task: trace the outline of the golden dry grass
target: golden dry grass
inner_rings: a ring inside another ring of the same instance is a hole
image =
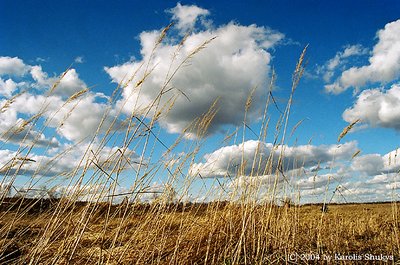
[[[289,206],[255,205],[251,206],[226,203],[153,205],[137,204],[122,204],[118,205],[78,203],[58,218],[57,228],[53,228],[50,235],[46,229],[56,206],[46,205],[48,201],[29,200],[12,209],[3,207],[0,221],[2,262],[8,264],[193,264],[283,264],[290,261],[289,254],[316,254],[333,256],[338,253],[347,254],[358,254],[391,255],[396,259],[400,258],[398,231],[400,223],[395,215],[399,213],[396,205],[391,203],[330,205],[328,213],[322,213],[320,205]],[[297,260],[298,264],[312,264],[316,261]],[[129,213],[124,217],[124,213],[127,208]],[[39,248],[40,252],[32,251]]]

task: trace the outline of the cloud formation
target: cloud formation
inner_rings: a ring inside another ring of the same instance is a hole
[[[281,171],[287,172],[302,168],[313,171],[316,166],[322,167],[326,163],[338,160],[350,159],[352,155],[357,149],[357,142],[350,142],[340,145],[326,145],[316,146],[310,145],[292,146],[282,145],[274,146],[273,144],[252,140],[250,140],[240,144],[223,147],[211,153],[204,156],[205,162],[194,164],[190,171],[193,176],[199,174],[203,177],[221,177],[229,175],[233,176],[244,175],[261,176],[274,174],[280,161],[282,165]],[[284,154],[280,160],[281,153]],[[242,166],[243,170],[239,170]]]
[[[182,5],[178,2],[177,6],[169,10],[168,9],[168,13],[172,14],[172,19],[177,22],[176,23],[176,28],[182,32],[184,33],[189,30],[193,29],[197,20],[200,19],[202,20],[203,24],[205,24],[205,17],[209,15],[211,13],[207,10],[194,5]]]
[[[52,92],[55,95],[59,95],[64,97],[68,97],[72,95],[77,92],[87,88],[87,85],[80,79],[78,74],[75,69],[68,69],[66,73],[61,77],[63,78],[57,77],[48,77],[48,74],[43,71],[41,66],[32,66],[30,72],[33,78],[36,82],[35,86],[42,89],[48,89],[52,88],[55,83],[58,83]]]
[[[337,52],[335,56],[329,60],[322,66],[316,71],[321,74],[325,82],[330,82],[331,78],[333,77],[335,72],[339,67],[343,67],[346,63],[348,58],[350,57],[364,55],[368,53],[368,50],[359,44],[356,45],[349,45],[345,46],[343,51],[341,51]]]
[[[108,131],[113,132],[125,126],[118,117],[119,113],[109,101],[108,97],[103,94],[90,91],[75,69],[69,69],[59,76],[50,76],[43,70],[41,65],[29,65],[24,63],[22,59],[15,57],[0,57],[0,140],[3,144],[3,149],[0,149],[0,174],[5,178],[20,175],[35,177],[54,177],[67,176],[72,177],[73,173],[77,174],[86,170],[98,171],[98,165],[104,170],[111,170],[121,156],[118,145],[110,147],[99,144],[102,134]],[[127,147],[123,161],[135,161],[139,157]]]
[[[13,57],[3,56],[4,57],[0,57],[0,76],[3,75],[7,75],[22,76],[29,70],[29,66],[25,65],[21,59],[17,57]]]
[[[27,65],[20,58],[0,57],[0,62],[2,71],[0,75],[0,103],[1,110],[0,115],[0,138],[5,142],[11,142],[17,144],[33,144],[40,146],[58,147],[59,143],[55,136],[49,137],[44,136],[49,131],[42,128],[53,128],[57,136],[73,142],[77,142],[85,139],[89,140],[95,136],[96,132],[100,133],[110,130],[116,130],[123,125],[117,117],[119,113],[108,103],[101,103],[100,98],[108,98],[101,93],[94,93],[87,89],[87,85],[80,79],[76,69],[69,69],[60,76],[49,77],[40,65]],[[1,76],[5,76],[17,73],[25,81],[17,83],[12,79],[3,80]],[[73,97],[81,92],[82,94],[75,98]]]
[[[193,164],[189,174],[203,178],[225,177],[219,182],[226,181],[225,189],[236,198],[245,191],[260,199],[273,199],[271,189],[276,186],[276,198],[284,197],[293,194],[298,194],[303,202],[320,202],[325,195],[327,199],[335,202],[358,201],[386,201],[392,199],[391,194],[400,189],[400,157],[400,148],[383,155],[377,154],[369,154],[353,157],[354,152],[358,151],[356,142],[349,142],[342,145],[316,146],[311,145],[297,146],[277,146],[273,148],[271,144],[257,141],[247,141],[238,145],[226,146],[204,156],[204,162]],[[277,169],[278,158],[283,148],[284,157],[282,170]],[[250,169],[255,165],[255,170]]]
[[[11,97],[11,96],[17,89],[19,84],[15,82],[11,79],[3,80],[1,77],[0,79],[0,96]]]
[[[26,175],[34,177],[44,176],[47,177],[55,177],[59,176],[72,177],[73,173],[84,169],[86,170],[91,169],[98,170],[99,165],[103,170],[110,171],[119,162],[121,157],[120,147],[116,146],[112,147],[102,146],[96,143],[91,144],[71,145],[67,144],[57,149],[57,152],[50,155],[27,154],[6,149],[0,150],[0,175],[5,175],[10,176],[15,175]],[[126,148],[120,169],[121,168],[127,168],[136,161],[139,161],[139,156],[132,150]],[[129,160],[129,164],[125,161]]]
[[[373,127],[379,127],[390,128],[400,131],[400,84],[394,84],[389,90],[377,89],[371,89],[362,91],[358,96],[353,106],[345,110],[343,114],[343,119],[348,122],[351,122],[357,119],[361,119],[362,122]]]
[[[334,94],[338,94],[352,87],[356,89],[360,89],[363,86],[369,83],[377,83],[375,82],[384,83],[391,82],[398,79],[400,76],[400,20],[399,20],[386,24],[385,27],[377,32],[378,43],[374,47],[370,58],[369,59],[369,64],[359,67],[352,67],[342,72],[340,77],[333,83],[325,86],[325,91]]]
[[[159,106],[164,106],[173,102],[173,106],[168,113],[160,118],[161,125],[171,133],[180,133],[194,120],[207,112],[218,98],[218,111],[208,130],[213,133],[226,124],[240,124],[243,120],[246,100],[251,90],[255,88],[252,106],[248,113],[249,120],[256,121],[259,117],[265,102],[263,97],[266,89],[272,56],[269,51],[277,45],[284,35],[268,28],[254,25],[242,26],[232,22],[214,29],[210,28],[193,32],[185,38],[183,42],[177,41],[175,36],[168,37],[154,50],[155,45],[158,41],[162,30],[140,33],[140,39],[142,59],[129,61],[123,64],[104,68],[114,82],[124,84],[132,77],[132,81],[124,88],[123,98],[120,102],[126,113],[142,114],[149,111],[148,116],[154,115],[156,108],[148,109],[156,100],[161,91],[163,96],[159,100]],[[193,18],[187,21],[181,17],[180,10],[185,7],[178,5],[172,10],[173,14],[184,25],[192,24]],[[191,5],[190,10],[197,10],[192,17],[208,14],[204,10],[195,8]],[[193,55],[201,45],[214,37],[212,41]],[[143,77],[147,78],[141,82]]]
[[[369,154],[357,157],[353,159],[351,166],[351,170],[360,174],[364,176],[372,176],[376,180],[381,179],[382,181],[382,176],[387,176],[394,173],[398,173],[400,169],[400,149],[396,149],[384,155],[376,154]],[[375,181],[371,181],[372,184]]]

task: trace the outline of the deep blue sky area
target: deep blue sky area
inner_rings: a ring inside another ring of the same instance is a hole
[[[176,5],[175,1],[14,1],[2,0],[0,4],[1,17],[0,22],[0,52],[9,56],[19,56],[31,62],[38,57],[45,59],[50,58],[48,67],[55,71],[60,72],[68,66],[76,56],[84,56],[91,71],[81,70],[88,83],[99,83],[99,78],[95,73],[96,67],[99,72],[102,66],[124,61],[131,56],[139,56],[139,47],[136,38],[141,31],[163,28],[170,22],[170,15],[163,11]],[[182,4],[196,4],[210,11],[212,20],[218,25],[227,23],[232,20],[243,25],[256,24],[260,26],[266,26],[284,33],[287,37],[303,46],[309,43],[310,47],[308,55],[311,66],[323,60],[327,60],[333,56],[340,47],[347,44],[360,43],[366,46],[373,44],[375,32],[388,22],[397,19],[400,1],[307,1],[232,1],[228,2],[218,1],[181,1]],[[298,55],[298,49],[289,49],[275,61],[284,64],[292,63],[292,57]]]

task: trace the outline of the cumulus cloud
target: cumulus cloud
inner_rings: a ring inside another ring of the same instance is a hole
[[[44,71],[40,65],[27,65],[19,58],[2,57],[2,73],[11,76],[6,80],[0,79],[0,140],[8,146],[14,144],[21,147],[31,146],[29,155],[7,149],[0,150],[0,174],[8,176],[14,175],[45,176],[59,176],[72,173],[76,169],[82,169],[88,162],[95,169],[93,161],[102,166],[110,167],[114,162],[109,156],[111,154],[116,155],[118,147],[102,147],[87,143],[99,141],[96,137],[107,131],[115,131],[124,124],[117,118],[118,112],[109,102],[105,102],[104,98],[109,99],[103,94],[90,91],[81,79],[75,69],[70,69],[60,77],[51,77]],[[134,152],[127,150],[126,157],[137,158]],[[13,80],[17,74],[19,79],[24,81],[18,83]],[[20,69],[11,66],[19,65]],[[96,150],[101,150],[98,154]]]
[[[172,14],[172,19],[176,22],[176,26],[180,31],[185,32],[194,28],[196,22],[199,18],[202,19],[203,25],[205,22],[204,18],[210,14],[211,13],[207,10],[194,5],[181,5],[179,2],[176,7],[172,8],[167,11]]]
[[[27,75],[29,73],[32,78],[35,82],[30,84],[31,87],[42,89],[47,89],[53,87],[53,85],[59,81],[60,77],[57,76],[53,77],[49,77],[47,73],[43,71],[41,65],[29,65],[24,63],[22,59],[15,57],[2,56],[0,59],[0,76],[15,76],[20,78]],[[53,92],[63,96],[69,96],[87,87],[85,83],[80,79],[78,74],[75,69],[72,68],[67,71]],[[0,94],[8,97],[16,90],[18,85],[27,85],[28,80],[19,84],[9,77],[6,81],[0,77]]]
[[[173,105],[169,112],[160,118],[160,125],[172,133],[180,133],[194,120],[207,112],[218,98],[217,113],[210,125],[209,132],[214,132],[220,129],[223,124],[238,124],[243,121],[246,100],[251,90],[255,88],[252,106],[248,113],[248,119],[256,121],[260,116],[264,103],[263,96],[265,92],[272,57],[270,51],[285,35],[265,27],[260,27],[255,25],[243,26],[232,22],[214,29],[210,28],[192,33],[181,43],[174,37],[168,37],[153,50],[162,31],[143,32],[140,37],[142,59],[129,61],[123,64],[104,68],[114,82],[125,84],[128,80],[133,79],[124,88],[123,97],[119,104],[124,106],[124,112],[139,114],[148,112],[148,116],[156,114],[156,108],[148,109],[158,99],[159,106]],[[216,37],[195,55],[191,55],[201,44]],[[172,73],[179,69],[172,78]],[[162,97],[158,98],[159,93],[163,93]],[[142,82],[143,77],[147,78]],[[186,61],[189,56],[190,60]]]
[[[341,76],[333,83],[325,86],[325,90],[330,93],[338,94],[346,90],[351,87],[358,89],[367,84],[376,82],[385,83],[393,81],[400,77],[400,20],[395,21],[385,25],[384,29],[378,31],[377,33],[378,43],[374,46],[371,57],[369,59],[369,64],[359,67],[352,67],[342,72]]]
[[[375,181],[382,178],[383,175],[389,175],[393,173],[398,173],[400,169],[400,160],[397,155],[400,155],[400,149],[396,149],[384,155],[376,154],[369,154],[357,157],[355,157],[351,165],[351,170],[360,174],[368,176],[373,176]]]
[[[393,199],[390,194],[395,194],[400,188],[400,157],[400,148],[383,155],[377,154],[367,154],[351,158],[357,148],[356,142],[349,142],[342,145],[316,146],[311,145],[297,146],[278,146],[274,147],[270,144],[257,141],[248,141],[241,144],[224,147],[204,156],[204,162],[193,164],[190,170],[191,175],[203,178],[225,177],[222,181],[227,182],[226,189],[231,195],[230,199],[238,198],[244,193],[254,196],[258,199],[269,198],[273,201],[271,189],[276,188],[276,199],[283,198],[292,192],[299,195],[302,203],[307,202],[321,202],[325,195],[328,201],[338,202],[355,201],[385,201]],[[282,160],[283,170],[277,170],[278,158],[283,149],[284,156]],[[255,170],[250,169],[255,164]]]
[[[34,177],[42,176],[49,177],[60,176],[73,177],[71,174],[83,169],[93,169],[98,170],[98,165],[104,170],[110,171],[120,161],[121,153],[117,150],[121,148],[117,146],[112,147],[102,146],[96,143],[91,144],[71,145],[65,145],[58,149],[58,151],[52,155],[40,155],[32,153],[28,155],[24,153],[13,151],[6,149],[0,150],[0,174],[10,176],[14,174],[21,175],[26,175]],[[132,150],[126,148],[120,169],[126,169],[136,161],[139,161],[139,156]],[[130,165],[125,161],[129,160]]]
[[[27,176],[33,178],[38,178],[37,182],[41,182],[40,177],[68,177],[72,180],[82,175],[96,174],[96,178],[117,168],[121,171],[129,169],[137,170],[136,166],[140,161],[133,149],[104,146],[100,142],[106,131],[112,133],[126,125],[119,119],[119,112],[104,93],[96,93],[88,89],[84,81],[80,79],[78,72],[74,69],[70,69],[59,76],[47,74],[40,65],[27,65],[20,58],[0,57],[0,140],[3,144],[0,150],[0,178],[13,184],[15,176]],[[34,189],[25,189],[25,196],[48,196],[35,186]],[[79,199],[95,198],[86,191]],[[111,136],[105,140],[110,140]]]
[[[122,122],[117,117],[117,111],[111,107],[108,103],[100,103],[96,100],[102,96],[88,92],[87,94],[82,96],[78,99],[70,101],[64,100],[59,96],[50,96],[36,95],[29,93],[25,93],[15,97],[10,105],[0,113],[0,122],[1,126],[0,131],[2,139],[18,143],[33,143],[55,147],[56,143],[54,139],[49,139],[46,143],[43,133],[38,134],[35,130],[33,123],[26,124],[29,119],[40,113],[37,119],[43,118],[47,128],[54,128],[58,135],[73,142],[77,142],[85,139],[90,140],[98,133],[102,133],[108,130],[112,131],[117,130],[122,126]],[[0,100],[0,105],[5,105],[7,100]],[[30,118],[21,119],[21,115],[26,115]]]
[[[30,72],[33,78],[37,83],[34,85],[39,88],[48,88],[46,89],[52,88],[54,84],[55,84],[59,81],[53,92],[53,94],[62,96],[67,97],[72,95],[77,92],[87,88],[87,85],[80,79],[78,74],[75,69],[69,69],[62,78],[58,77],[48,77],[47,73],[43,71],[41,66],[32,66]]]
[[[338,177],[338,174],[334,173],[330,173],[332,174],[322,174],[318,175],[318,174],[311,175],[309,174],[302,178],[298,178],[298,179],[293,181],[295,187],[302,191],[309,190],[316,190],[326,186],[329,180]]]
[[[293,146],[282,145],[274,146],[274,144],[251,140],[238,145],[226,146],[204,156],[205,162],[194,164],[190,171],[193,176],[199,174],[205,177],[215,177],[231,175],[231,176],[244,175],[262,176],[263,175],[274,174],[280,160],[282,164],[282,171],[286,172],[301,168],[306,168],[313,172],[313,167],[337,160],[350,159],[352,155],[357,149],[357,142],[349,142],[342,145],[327,145],[315,146],[311,145]],[[283,153],[282,159],[279,158],[281,153]]]
[[[1,99],[0,102],[1,109],[0,116],[0,138],[3,142],[14,143],[19,145],[32,144],[39,146],[57,147],[59,144],[55,137],[47,138],[43,132],[39,132],[33,125],[37,120],[34,116],[45,110],[43,108],[46,101],[46,97],[40,95],[36,96],[28,93],[24,93],[10,99]],[[58,103],[60,104],[62,101],[56,97],[49,97],[47,101],[49,104],[48,106],[53,108]],[[30,118],[22,118],[22,115],[26,116],[30,116]]]
[[[365,173],[370,176],[372,175],[379,174],[383,171],[384,166],[382,157],[378,154],[367,154],[369,155],[365,155],[357,157],[356,157],[352,163],[352,166],[351,166],[354,171],[357,171]]]
[[[45,134],[31,128],[26,128],[21,130],[17,127],[3,131],[1,137],[1,141],[8,143],[13,143],[22,146],[28,145],[29,146],[45,147],[54,148],[59,147],[59,142],[56,137],[47,137]]]
[[[396,179],[399,180],[399,176],[395,177],[394,174],[385,174],[384,178],[388,181],[378,182],[371,182],[371,178],[365,179],[358,181],[348,181],[341,184],[338,188],[342,196],[348,201],[362,202],[366,202],[389,201],[398,200],[398,195],[396,191],[400,187],[396,187]],[[376,176],[382,178],[383,175]]]
[[[278,172],[274,174],[259,176],[240,176],[229,180],[227,187],[229,190],[230,197],[227,199],[234,199],[239,198],[243,195],[250,196],[259,201],[273,201],[278,202],[281,200],[292,197],[292,201],[304,203],[311,202],[319,202],[323,201],[324,196],[328,195],[328,200],[332,196],[332,192],[345,180],[351,179],[351,175],[342,175],[334,172],[323,174],[314,173],[306,170],[305,168],[285,172],[285,177],[282,173]],[[351,183],[346,183],[347,187],[352,187]]]
[[[346,46],[343,52],[339,55],[341,59],[342,58],[347,58],[351,56],[359,55],[363,55],[368,53],[368,49],[364,48],[362,45],[358,44],[354,45],[350,45]]]
[[[108,130],[113,131],[121,129],[122,123],[117,117],[118,115],[115,110],[109,104],[96,102],[98,96],[92,93],[88,93],[77,101],[69,102],[63,104],[63,108],[60,108],[55,114],[50,112],[45,115],[50,119],[49,126],[57,129],[58,134],[71,141],[76,142],[84,139],[91,140],[96,134],[96,132],[101,133],[105,132]]]
[[[17,57],[13,57],[4,56],[0,57],[0,76],[5,75],[9,75],[22,76],[29,70],[29,66],[24,64],[23,60]]]
[[[315,174],[307,170],[303,167],[295,170],[290,170],[284,173],[284,177],[281,172],[272,174],[259,176],[240,176],[234,179],[230,183],[230,187],[250,187],[252,186],[258,188],[263,187],[261,186],[273,187],[275,183],[280,184],[289,184],[293,188],[300,191],[315,190],[325,186],[328,182],[328,181],[333,179],[338,178],[339,174],[335,173],[323,174]]]
[[[366,181],[367,184],[379,184],[386,183],[390,180],[388,179],[392,179],[392,176],[396,178],[397,176],[398,178],[398,174],[394,174],[393,173],[389,174],[382,174],[376,175]]]
[[[14,92],[17,88],[18,84],[11,79],[3,80],[1,77],[0,79],[0,95],[8,97],[10,97]]]
[[[343,51],[341,51],[337,52],[335,56],[329,60],[322,66],[316,71],[320,74],[321,74],[325,82],[329,82],[334,75],[334,74],[338,67],[342,67],[347,63],[346,59],[350,57],[364,55],[368,53],[368,50],[358,43],[357,45],[349,45],[344,47]]]
[[[331,179],[330,184],[336,189],[331,189],[333,201],[354,201],[358,202],[365,201],[384,201],[397,200],[398,192],[400,189],[400,176],[399,172],[400,168],[400,161],[398,157],[400,149],[396,149],[384,155],[376,154],[368,154],[353,158],[351,163],[344,166],[339,170],[330,174],[322,175],[318,174],[308,178],[300,179],[298,183],[306,185],[299,185],[300,191],[303,195],[307,195],[307,189],[311,192],[319,189],[327,184],[327,178]]]
[[[391,128],[396,130],[400,130],[400,84],[394,84],[389,90],[377,89],[371,89],[362,91],[358,96],[353,106],[345,110],[343,114],[343,119],[348,122],[350,122],[359,119],[366,124],[373,127],[378,127]]]
[[[80,79],[76,69],[69,69],[59,77],[55,76],[51,77],[44,71],[40,65],[26,65],[20,58],[0,57],[2,73],[23,75],[23,82],[16,82],[11,78],[4,80],[0,77],[0,137],[3,141],[18,144],[34,144],[40,146],[57,147],[59,143],[55,137],[46,137],[47,130],[41,132],[35,127],[43,122],[45,127],[54,129],[59,137],[75,142],[88,138],[93,138],[97,132],[101,134],[109,129],[114,130],[121,126],[121,122],[116,118],[118,112],[108,103],[100,103],[102,98],[107,97],[101,93],[95,93],[87,90],[87,85]],[[70,97],[81,91],[87,91],[73,101]]]

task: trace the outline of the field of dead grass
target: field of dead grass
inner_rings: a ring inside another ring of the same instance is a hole
[[[321,262],[315,258],[329,256],[334,258],[335,254],[379,255],[392,256],[394,260],[400,259],[399,237],[398,204],[391,203],[330,205],[328,212],[322,213],[320,205],[287,206],[257,205],[242,205],[223,202],[206,204],[171,204],[167,205],[155,204],[123,204],[117,205],[68,202],[64,201],[28,200],[20,201],[11,199],[2,206],[0,222],[0,263],[5,264],[282,264],[286,263],[299,264],[312,264]],[[61,205],[66,208],[55,217],[55,209]],[[363,263],[380,263],[381,261],[364,261]],[[346,264],[359,263],[347,260]],[[293,255],[299,255],[295,260]]]

